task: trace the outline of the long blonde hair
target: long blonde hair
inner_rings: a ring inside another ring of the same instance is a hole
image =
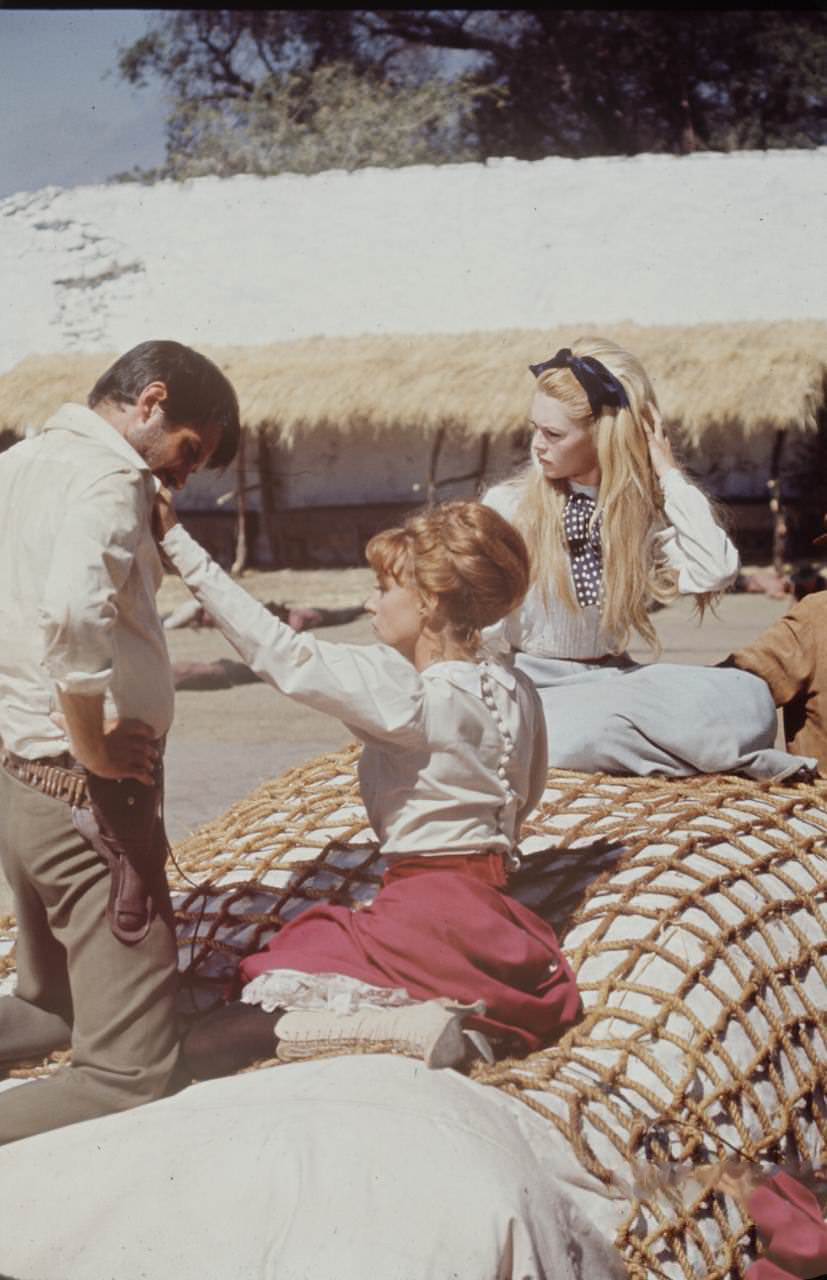
[[[656,395],[641,363],[634,355],[607,339],[584,336],[571,345],[573,356],[594,356],[624,385],[629,407],[603,407],[595,418],[585,391],[569,368],[550,368],[538,376],[536,390],[559,400],[578,425],[593,428],[600,471],[598,510],[602,513],[600,530],[603,567],[602,623],[618,653],[627,647],[632,631],[636,631],[654,651],[660,649],[648,610],[652,602],[667,603],[677,597],[677,575],[658,552],[655,534],[667,527],[661,489],[650,460],[644,423],[653,425],[652,408],[657,409]],[[520,495],[513,519],[524,537],[530,553],[532,583],[538,585],[547,606],[550,600],[549,583],[553,581],[560,599],[573,613],[578,608],[571,579],[562,514],[569,491],[566,480],[547,480],[532,451],[531,461],[511,482]],[[695,596],[701,612],[713,597],[712,593]]]

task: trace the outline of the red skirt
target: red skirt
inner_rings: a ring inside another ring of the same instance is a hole
[[[487,1013],[466,1018],[465,1024],[506,1042],[508,1047],[530,1052],[552,1041],[581,1015],[581,1004],[572,971],[563,956],[554,931],[541,918],[500,890],[506,881],[501,854],[476,854],[400,860],[387,871],[379,894],[369,906],[356,910],[330,904],[312,907],[280,930],[264,951],[246,958],[240,968],[244,982],[273,969],[291,969],[310,974],[337,973],[380,987],[404,987],[415,1001],[444,996],[460,1003],[485,1002]]]

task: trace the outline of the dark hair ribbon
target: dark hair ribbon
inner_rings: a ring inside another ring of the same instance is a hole
[[[528,366],[536,378],[549,369],[558,368],[568,368],[579,382],[588,397],[593,416],[597,418],[604,407],[621,408],[629,407],[628,397],[620,380],[597,359],[589,356],[582,357],[574,356],[570,348],[562,348],[551,358],[541,363]]]

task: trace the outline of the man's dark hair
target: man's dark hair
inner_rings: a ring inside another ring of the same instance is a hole
[[[88,397],[87,404],[92,409],[105,400],[119,404],[135,404],[144,388],[154,381],[164,382],[167,392],[165,411],[171,426],[189,424],[199,429],[216,424],[220,429],[219,443],[207,466],[214,469],[228,465],[236,454],[240,436],[239,406],[236,394],[230,382],[214,363],[195,350],[172,340],[154,340],[139,344],[125,353],[99,378]]]

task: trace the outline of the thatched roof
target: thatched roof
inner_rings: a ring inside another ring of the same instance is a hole
[[[812,427],[827,390],[827,321],[643,327],[631,325],[522,330],[447,336],[438,335],[308,339],[264,346],[204,349],[226,372],[238,391],[243,422],[248,431],[266,427],[288,448],[297,433],[350,434],[357,438],[379,437],[405,427],[432,436],[442,425],[470,438],[487,431],[496,437],[524,426],[533,382],[526,365],[545,358],[583,333],[597,332],[628,347],[641,357],[653,379],[665,419],[680,429],[688,441],[699,444],[710,429],[749,437],[772,429]],[[84,401],[90,387],[115,354],[30,356],[0,378],[0,431],[39,427],[63,400]]]

